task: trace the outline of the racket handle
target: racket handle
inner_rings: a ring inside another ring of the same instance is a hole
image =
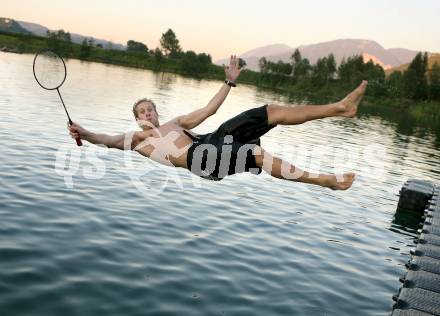
[[[81,146],[83,145],[81,140],[80,137],[76,137],[78,138],[75,138],[77,146]],[[68,122],[69,126],[73,124],[73,123],[70,119],[70,117]]]
[[[82,146],[83,145],[81,139],[79,137],[75,138],[75,139],[78,146]]]

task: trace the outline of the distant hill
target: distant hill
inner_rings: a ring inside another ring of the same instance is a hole
[[[35,35],[40,36],[46,36],[46,31],[50,30],[49,29],[39,24],[27,22],[19,21],[17,21],[17,25],[18,24],[23,28]]]
[[[39,24],[29,22],[21,21],[16,21],[12,19],[6,18],[0,18],[0,31],[16,33],[31,34],[44,37],[47,35],[47,31],[55,32],[59,30],[51,30],[44,26]],[[105,48],[110,48],[114,49],[125,50],[127,46],[102,39],[95,38],[91,36],[86,36],[79,34],[71,33],[71,38],[72,42],[76,43],[81,44],[85,38],[92,38],[96,44],[101,44]]]
[[[435,63],[438,63],[436,64],[440,65],[440,55],[439,53],[435,53],[433,54],[429,54],[428,57],[428,70],[432,68]],[[393,72],[398,71],[403,72],[408,69],[410,63],[405,63],[407,64],[400,65],[400,66],[389,69],[386,71],[386,75],[388,75],[392,73]]]
[[[402,48],[390,48],[392,49],[387,49],[387,51],[394,55],[399,61],[400,64],[408,63],[409,62],[414,58],[417,53],[416,51]]]
[[[312,64],[316,62],[318,58],[326,56],[331,53],[333,53],[338,64],[345,58],[355,55],[363,55],[365,61],[370,59],[380,65],[385,69],[398,66],[404,63],[408,63],[418,53],[416,51],[400,48],[385,49],[381,45],[374,41],[362,39],[340,39],[332,41],[325,42],[309,45],[302,45],[297,47],[301,53],[303,57],[308,58]],[[277,44],[258,48],[246,52],[240,56],[245,59],[249,68],[255,70],[259,70],[258,61],[263,56],[272,61],[276,61],[280,60],[287,63],[295,49],[283,44]],[[226,63],[228,59],[222,59],[215,62],[218,64]]]
[[[245,52],[239,55],[241,58],[245,59],[247,64],[247,68],[255,70],[259,70],[258,66],[258,62],[261,57],[266,56],[274,56],[282,54],[288,52],[293,52],[292,48],[285,44],[274,44],[270,45],[259,47]],[[225,64],[229,61],[229,58],[225,58],[217,61],[215,63],[220,65]]]
[[[0,31],[5,32],[16,33],[27,34],[31,34],[31,32],[30,32],[24,28],[18,23],[14,20],[13,19],[5,18],[0,17]]]
[[[242,54],[241,55],[242,58],[258,56],[267,56],[278,55],[287,52],[291,51],[292,49],[291,47],[285,44],[272,44],[274,45],[270,45],[259,47],[255,49],[250,50]]]
[[[103,39],[95,38],[91,36],[85,36],[80,34],[74,33],[70,33],[72,42],[76,43],[81,44],[85,38],[89,39],[92,38],[96,44],[101,44],[105,48],[110,48],[114,49],[125,50],[127,46],[120,44],[111,42]],[[50,30],[46,27],[39,24],[22,21],[17,21],[23,28],[31,32],[36,35],[41,36],[46,36],[46,32],[49,31],[53,32],[59,30]]]

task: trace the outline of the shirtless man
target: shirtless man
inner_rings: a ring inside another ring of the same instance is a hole
[[[212,180],[220,180],[226,176],[242,172],[258,174],[263,170],[274,177],[287,180],[317,185],[335,190],[345,190],[350,188],[356,176],[352,172],[339,175],[306,172],[279,158],[274,157],[260,146],[260,137],[277,125],[294,125],[317,119],[336,116],[350,118],[356,115],[358,105],[365,92],[368,82],[364,81],[352,92],[339,102],[326,105],[285,106],[269,104],[246,111],[225,122],[214,132],[202,135],[198,135],[188,131],[199,125],[218,110],[233,87],[242,69],[238,65],[238,57],[231,56],[229,66],[224,67],[226,78],[220,89],[206,106],[188,114],[177,117],[161,125],[159,121],[157,108],[152,100],[143,99],[134,103],[133,110],[135,118],[142,131],[113,136],[94,133],[74,123],[68,127],[71,136],[80,138],[94,144],[102,144],[108,147],[123,150],[134,150],[147,157],[171,166],[185,168],[204,178]]]

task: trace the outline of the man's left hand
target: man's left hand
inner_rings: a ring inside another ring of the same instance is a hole
[[[226,79],[232,82],[236,82],[237,79],[239,75],[244,67],[240,68],[239,67],[239,58],[238,58],[234,55],[232,55],[230,59],[229,66],[224,65],[225,75],[226,75]]]

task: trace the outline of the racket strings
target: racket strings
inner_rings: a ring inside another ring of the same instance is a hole
[[[38,82],[43,88],[51,90],[58,88],[62,85],[65,79],[66,75],[66,69],[64,63],[61,58],[57,55],[51,52],[44,52],[37,55],[35,59],[34,66],[34,70],[35,76]]]

